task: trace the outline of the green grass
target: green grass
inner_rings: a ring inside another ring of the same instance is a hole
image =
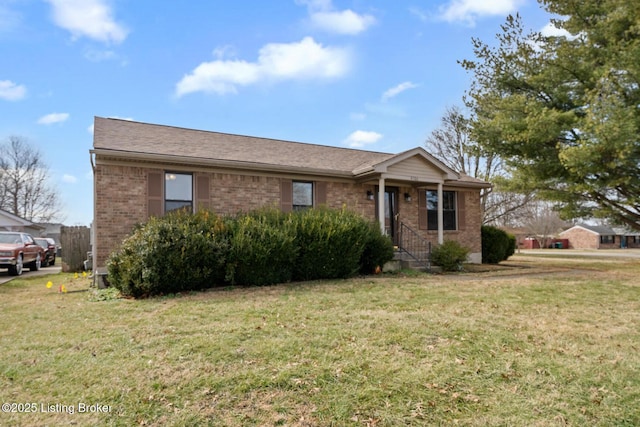
[[[114,299],[112,294],[87,291],[89,281],[64,274],[12,281],[0,286],[0,397],[2,402],[37,403],[37,413],[0,413],[0,425],[205,425],[220,426],[305,425],[388,426],[406,425],[527,426],[640,425],[640,308],[639,265],[637,260],[573,261],[516,256],[511,266],[466,274],[444,275],[402,274],[257,288],[220,290],[146,300]],[[77,413],[79,403],[109,405],[110,413]],[[71,406],[77,412],[41,412],[42,404]],[[65,283],[68,293],[56,292]]]

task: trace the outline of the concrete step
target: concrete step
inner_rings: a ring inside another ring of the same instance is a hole
[[[426,271],[426,263],[418,261],[410,255],[406,251],[398,250],[394,251],[394,258],[392,262],[395,262],[394,266],[398,269],[409,269],[421,271]],[[427,254],[422,254],[422,256],[426,258]]]

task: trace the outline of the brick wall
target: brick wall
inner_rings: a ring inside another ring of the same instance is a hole
[[[116,248],[130,232],[134,225],[145,220],[147,216],[146,208],[147,170],[139,167],[113,166],[96,165],[94,176],[96,190],[94,219],[94,226],[95,240],[93,249],[95,262],[98,267],[104,266],[109,253]]]
[[[150,169],[140,167],[97,164],[95,172],[96,197],[94,258],[98,267],[104,266],[109,253],[117,248],[121,242],[130,232],[134,225],[147,220],[147,174]],[[220,214],[233,214],[266,206],[280,207],[281,179],[275,176],[254,176],[215,172],[197,172],[197,176],[208,176],[211,209]],[[376,185],[355,183],[329,181],[327,185],[327,207],[338,209],[345,207],[372,221],[376,218],[376,202],[367,198],[367,191],[376,192]],[[479,191],[465,191],[458,194],[465,199],[465,229],[460,231],[445,231],[444,238],[448,240],[455,240],[468,247],[475,253],[481,253],[480,229],[481,221]],[[437,244],[437,231],[418,230],[418,190],[411,187],[399,187],[398,208],[401,220],[434,244]],[[411,201],[407,202],[404,197],[405,192],[411,195]]]
[[[599,241],[599,236],[587,230],[580,228],[573,228],[562,233],[561,237],[569,240],[569,249],[598,249]]]
[[[252,176],[218,173],[210,173],[210,183],[211,209],[217,213],[225,215],[232,215],[242,211],[247,211],[267,206],[280,207],[280,179],[276,177]]]
[[[344,205],[370,220],[376,220],[376,201],[366,199],[367,190],[376,193],[376,186],[364,184],[356,185],[352,184],[330,183],[327,197],[328,205],[333,208],[340,208]],[[465,213],[464,230],[444,231],[444,239],[457,241],[462,245],[470,248],[472,252],[481,252],[481,229],[482,221],[479,191],[459,191],[459,197],[464,197]],[[437,231],[420,230],[418,224],[418,206],[419,202],[418,189],[411,187],[398,187],[398,207],[399,219],[433,244],[437,245]],[[411,201],[405,201],[405,192],[411,197]]]
[[[561,237],[569,240],[569,249],[611,249],[620,248],[620,236],[615,236],[615,243],[611,244],[601,244],[599,235],[585,229],[577,227],[561,233]]]

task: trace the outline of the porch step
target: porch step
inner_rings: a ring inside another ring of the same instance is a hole
[[[394,253],[394,261],[399,263],[401,269],[408,269],[420,271],[426,271],[427,269],[424,264],[416,260],[404,251],[400,250],[396,250]]]

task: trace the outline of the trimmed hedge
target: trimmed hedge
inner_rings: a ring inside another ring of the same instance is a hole
[[[152,217],[147,223],[136,227],[130,236],[125,239],[119,249],[111,254],[107,262],[109,281],[125,295],[136,297],[173,293],[207,288],[224,280],[226,259],[229,249],[228,234],[224,222],[218,217],[206,211],[191,215],[181,210],[169,214],[161,218]]]
[[[509,234],[503,230],[492,226],[481,226],[482,250],[482,263],[492,264],[496,264],[507,259],[515,253],[516,245],[516,240],[515,236]]]
[[[182,211],[172,212],[160,218],[151,218],[147,223],[137,226],[129,237],[124,240],[120,248],[112,253],[107,262],[109,282],[127,296],[139,297],[166,294],[226,285],[266,285],[297,280],[344,278],[359,273],[373,273],[375,269],[393,258],[393,246],[391,240],[382,234],[378,227],[369,223],[357,214],[346,210],[312,209],[286,214],[274,209],[266,209],[223,219],[212,212],[202,211],[192,215]]]
[[[322,208],[304,210],[293,216],[296,224],[296,239],[299,249],[299,253],[294,268],[294,280],[307,280],[341,278],[347,277],[355,274],[361,269],[359,264],[367,239],[367,235],[370,230],[365,220],[358,215],[345,209],[338,211]]]
[[[266,210],[243,215],[228,221],[230,233],[230,246],[227,261],[225,280],[230,284],[257,285],[267,285],[291,281],[293,273],[293,265],[297,257],[298,249],[295,243],[295,227],[290,216],[285,216],[275,212]]]

